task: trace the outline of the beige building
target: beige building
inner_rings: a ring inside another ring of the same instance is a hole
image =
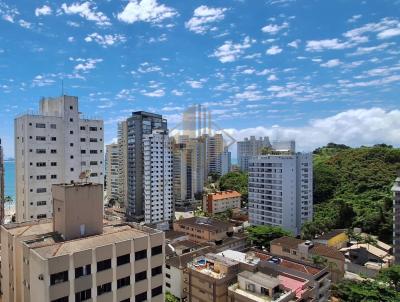
[[[54,210],[54,220],[41,220],[3,225],[1,229],[1,259],[1,281],[3,301],[16,302],[39,301],[44,302],[85,301],[124,301],[164,301],[163,278],[164,254],[164,233],[133,223],[103,224],[102,184],[62,184],[52,186]]]
[[[112,200],[120,202],[119,199],[119,163],[120,157],[119,159],[120,150],[119,145],[115,143],[107,145],[106,146],[106,194],[107,200]]]
[[[203,211],[207,213],[212,214],[222,213],[230,209],[236,209],[241,207],[241,195],[238,191],[229,190],[227,191],[222,191],[214,193],[205,194],[203,197]]]

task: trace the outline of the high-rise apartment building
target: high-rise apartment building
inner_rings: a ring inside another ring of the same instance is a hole
[[[393,254],[395,258],[395,264],[400,264],[400,171],[398,171],[398,175],[392,188],[393,196]]]
[[[208,169],[208,173],[215,173],[219,175],[223,174],[221,173],[221,156],[224,152],[224,142],[222,134],[217,133],[212,136],[207,135],[203,135],[203,136],[207,142],[207,153]]]
[[[265,147],[271,147],[271,145],[268,137],[261,137],[258,139],[255,138],[255,136],[250,136],[250,138],[246,138],[242,141],[237,142],[237,157],[238,163],[240,170],[247,172],[248,171],[249,159],[254,156],[261,155],[261,150]]]
[[[54,185],[52,189],[54,202],[54,220],[48,219],[8,224],[1,226],[2,257],[1,274],[2,301],[15,302],[41,301],[46,302],[88,301],[109,302],[147,301],[158,302],[164,301],[164,281],[163,268],[165,263],[164,233],[135,223],[103,223],[103,189],[101,184],[78,183]]]
[[[149,187],[144,181],[150,181],[149,176],[145,174],[145,166],[148,170],[151,164],[151,161],[164,160],[169,156],[157,154],[157,158],[149,155],[149,151],[144,152],[144,144],[146,140],[147,148],[151,147],[152,141],[161,147],[161,143],[157,141],[162,135],[166,136],[168,132],[167,125],[167,121],[161,115],[140,111],[134,113],[127,120],[127,206],[126,215],[129,220],[143,221],[146,215],[145,210],[149,208],[153,202],[159,204],[158,195],[164,192],[164,188],[154,188],[158,192],[148,191]],[[157,171],[150,169],[150,173],[156,173],[150,177],[172,177],[172,171],[164,176],[163,174],[168,167],[166,163],[157,162]],[[163,152],[170,153],[167,146],[163,147]],[[156,134],[154,130],[164,131],[164,134]],[[163,179],[167,183],[172,183],[172,180]],[[149,204],[146,208],[145,202]]]
[[[128,196],[127,187],[127,157],[128,159],[127,150],[128,152],[127,143],[127,121],[123,121],[118,123],[118,136],[119,158],[119,162],[118,167],[119,171],[118,180],[118,200],[120,204],[127,208],[127,194]]]
[[[16,218],[18,222],[35,219],[52,217],[51,190],[51,185],[57,183],[65,183],[78,180],[82,172],[90,172],[90,181],[103,184],[104,178],[104,163],[103,120],[84,119],[79,110],[77,97],[64,95],[59,97],[40,99],[40,109],[38,113],[30,113],[17,117],[15,121],[16,197]]]
[[[313,177],[312,154],[279,154],[255,156],[250,159],[249,166],[249,222],[254,225],[267,225],[280,226],[296,235],[300,233],[301,226],[306,222],[312,219],[313,215]]]
[[[1,138],[0,140],[0,224],[2,224],[4,220],[4,210],[5,194],[4,175],[5,175],[4,160],[3,147],[2,149]]]
[[[143,141],[144,175],[143,179],[144,191],[144,220],[146,224],[153,224],[172,221],[173,212],[174,212],[173,206],[172,161],[172,150],[171,141],[168,135],[168,130],[154,129],[151,134],[143,134]]]
[[[119,201],[119,170],[120,150],[119,145],[115,143],[107,145],[106,146],[106,181],[107,179],[106,193],[107,199],[110,200]]]

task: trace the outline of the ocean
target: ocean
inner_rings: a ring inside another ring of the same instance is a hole
[[[6,161],[4,162],[5,170],[5,195],[7,196],[11,196],[15,201],[15,162],[13,161]]]

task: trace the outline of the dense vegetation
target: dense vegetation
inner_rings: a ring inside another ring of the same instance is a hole
[[[269,249],[270,243],[273,239],[279,238],[285,236],[290,236],[291,233],[281,228],[282,227],[263,225],[258,226],[251,226],[245,229],[248,236],[248,240],[251,245],[261,248],[263,247]]]
[[[355,280],[343,280],[333,287],[332,295],[344,301],[363,302],[377,302],[384,301],[391,302],[400,301],[400,266],[398,265],[381,271],[375,280],[353,281]]]
[[[363,231],[376,235],[382,240],[390,243],[392,234],[392,198],[390,189],[396,176],[396,170],[400,169],[400,149],[382,144],[371,147],[350,148],[344,145],[330,144],[324,147],[314,150],[314,220],[303,226],[303,237],[309,238],[319,233],[335,228],[361,227]]]
[[[219,180],[219,186],[220,190],[233,190],[237,191],[242,194],[242,203],[245,204],[247,203],[248,193],[248,177],[247,173],[239,172],[230,172],[222,176]]]

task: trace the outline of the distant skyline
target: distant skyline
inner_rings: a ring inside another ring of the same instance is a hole
[[[78,96],[80,100],[80,111],[89,117],[105,119],[105,143],[111,143],[117,136],[117,122],[129,116],[132,111],[143,110],[164,115],[171,129],[180,122],[181,114],[188,105],[200,103],[206,105],[212,112],[215,121],[237,140],[252,135],[284,139],[296,139],[297,150],[310,151],[329,142],[343,143],[353,146],[383,143],[399,146],[400,138],[400,17],[400,1],[385,0],[365,1],[288,0],[176,1],[159,0],[83,1],[23,1],[0,0],[0,136],[5,148],[5,157],[14,157],[14,117],[29,111],[37,111],[39,99],[43,96],[57,96],[61,94],[63,81],[65,94]]]

